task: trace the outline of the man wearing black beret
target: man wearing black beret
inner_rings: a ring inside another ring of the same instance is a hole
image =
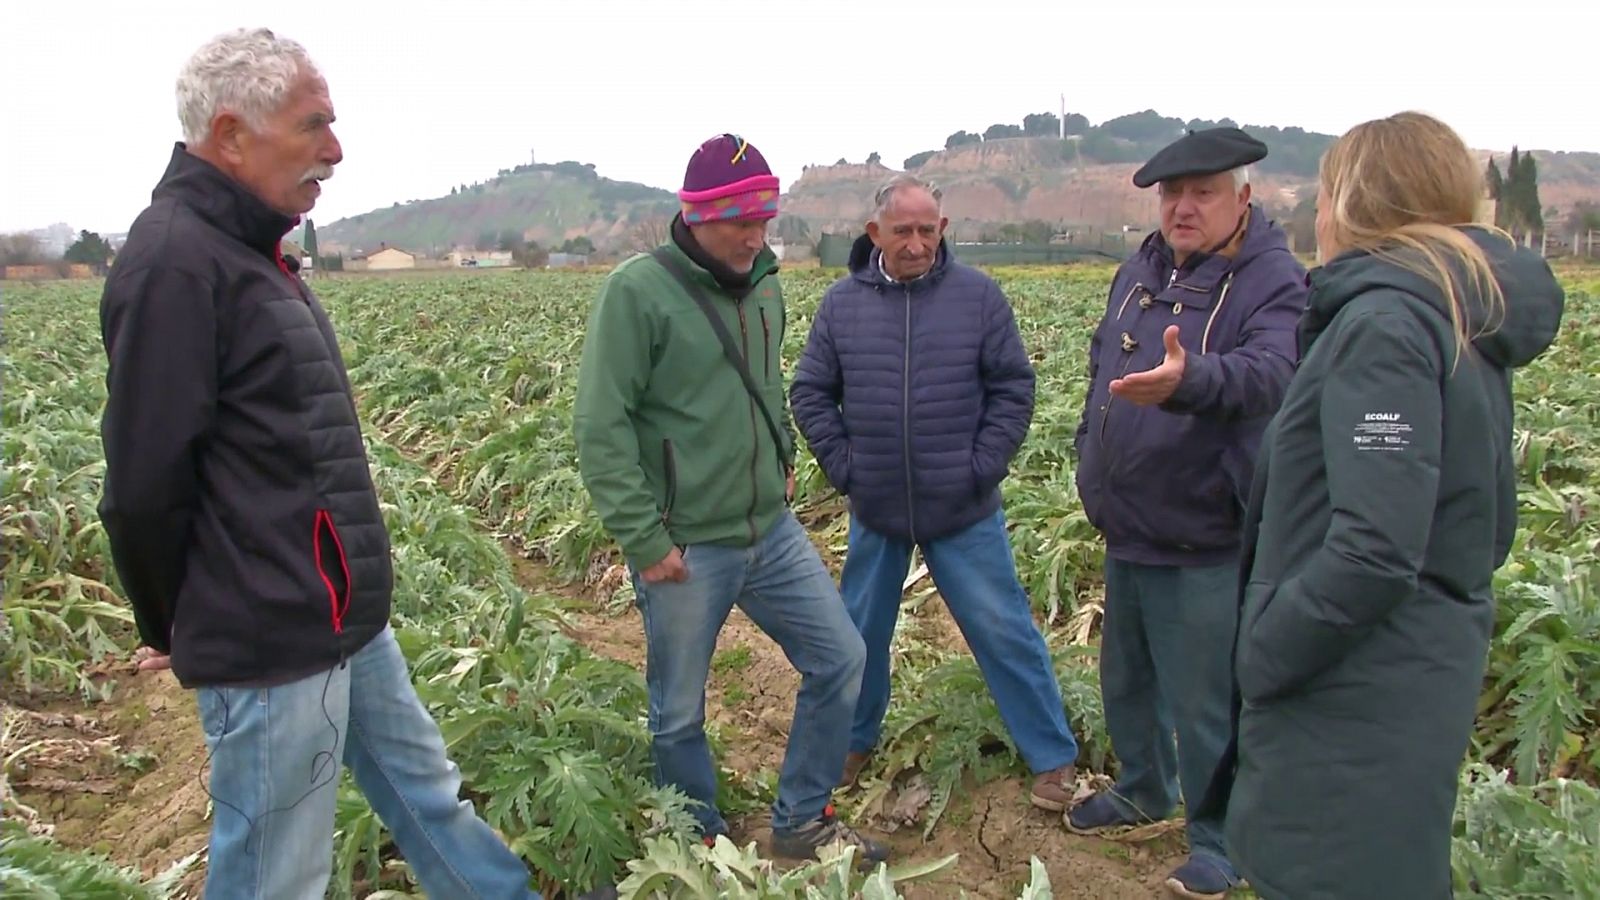
[[[1172,816],[1181,793],[1187,807],[1197,806],[1229,738],[1231,689],[1230,660],[1236,623],[1240,526],[1262,432],[1279,404],[1296,365],[1295,327],[1307,299],[1306,272],[1289,250],[1285,233],[1252,202],[1248,166],[1267,156],[1266,146],[1236,127],[1189,132],[1153,156],[1132,178],[1136,187],[1158,186],[1161,226],[1116,273],[1103,320],[1090,341],[1089,390],[1076,438],[1078,488],[1087,517],[1106,538],[1105,605],[1100,662],[1104,709],[1120,776],[1114,786],[1069,811],[1065,824],[1076,833],[1095,833]],[[1169,891],[1186,898],[1222,898],[1237,882],[1218,822],[1199,816],[1186,822],[1191,857],[1166,880]]]

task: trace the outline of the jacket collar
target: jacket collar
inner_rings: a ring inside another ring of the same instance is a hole
[[[739,301],[752,292],[763,279],[777,271],[778,261],[770,246],[763,246],[748,273],[736,273],[709,254],[698,242],[680,214],[674,216],[666,246],[682,256],[694,266],[693,276],[707,287],[716,289]]]
[[[1190,254],[1181,268],[1177,266],[1174,253],[1159,230],[1152,232],[1141,247],[1141,253],[1147,255],[1153,268],[1159,268],[1163,277],[1160,287],[1166,288],[1168,279],[1193,291],[1211,292],[1230,274],[1243,268],[1258,255],[1274,246],[1274,227],[1258,204],[1252,203],[1248,207],[1242,229],[1238,227],[1226,243],[1227,254],[1221,251]]]
[[[177,142],[162,178],[152,193],[152,199],[172,198],[190,207],[210,224],[253,248],[273,257],[277,256],[280,241],[300,220],[272,209],[240,183],[210,163],[189,152],[183,142]]]
[[[888,275],[882,264],[882,254],[872,242],[869,235],[862,234],[853,243],[848,263],[848,269],[855,280],[880,288],[893,285],[903,285],[913,291],[925,289],[938,283],[948,271],[952,261],[948,240],[941,237],[934,264],[923,275],[906,282],[898,282]]]

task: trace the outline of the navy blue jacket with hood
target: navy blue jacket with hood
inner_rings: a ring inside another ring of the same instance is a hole
[[[852,248],[848,274],[830,287],[819,306],[791,388],[793,418],[832,485],[850,499],[852,515],[870,529],[896,539],[923,542],[951,535],[999,511],[1000,485],[1030,426],[1036,381],[1011,308],[998,285],[985,273],[956,261],[942,240],[933,267],[922,277],[902,284],[886,277],[870,239],[862,235]]]
[[[1087,517],[1103,533],[1111,558],[1147,565],[1217,565],[1238,558],[1241,524],[1261,435],[1281,401],[1296,364],[1295,327],[1308,301],[1307,272],[1289,250],[1284,232],[1253,204],[1237,254],[1193,254],[1180,269],[1162,235],[1155,231],[1119,269],[1110,290],[1106,315],[1091,339],[1087,400],[1077,433],[1077,485]],[[1187,359],[1182,381],[1167,403],[1141,407],[1111,394],[1110,381],[1161,365],[1165,357],[1163,333],[1175,324]]]

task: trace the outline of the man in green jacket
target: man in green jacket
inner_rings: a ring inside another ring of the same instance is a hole
[[[786,858],[811,858],[819,847],[843,839],[869,861],[883,860],[888,852],[837,819],[829,798],[841,778],[866,651],[815,548],[787,505],[793,490],[794,445],[787,421],[780,352],[786,322],[775,257],[765,241],[766,225],[777,213],[779,184],[759,152],[739,136],[723,134],[704,142],[690,158],[670,239],[653,253],[633,256],[609,275],[592,310],[580,366],[575,423],[580,472],[605,527],[617,541],[630,568],[646,634],[650,729],[658,783],[676,787],[698,803],[695,813],[707,842],[728,829],[715,803],[716,777],[704,730],[704,690],[717,635],[735,603],[783,649],[802,677],[773,813],[773,853]]]

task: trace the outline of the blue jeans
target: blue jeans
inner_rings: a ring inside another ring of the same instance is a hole
[[[292,900],[322,898],[331,875],[335,801],[342,760],[430,897],[538,899],[529,886],[529,870],[458,795],[461,784],[458,768],[448,758],[439,729],[417,697],[392,630],[386,628],[340,667],[268,689],[200,687],[197,698],[202,726],[211,755],[209,788],[214,804],[205,895],[208,900]]]
[[[922,543],[921,547],[930,573],[971,650],[993,696],[1004,723],[1024,762],[1037,775],[1075,762],[1079,749],[1070,729],[1048,648],[1034,621],[1028,596],[1018,581],[1002,510],[954,535]],[[850,616],[866,641],[868,660],[851,735],[851,751],[867,752],[877,744],[890,698],[890,649],[913,544],[872,531],[851,518],[848,551],[841,578],[841,593]]]
[[[1127,812],[1137,812],[1157,820],[1173,813],[1181,788],[1186,807],[1197,806],[1229,741],[1232,688],[1231,655],[1238,611],[1237,564],[1203,567],[1149,566],[1107,558],[1105,569],[1106,593],[1099,672],[1108,731],[1120,769],[1113,799]],[[1185,825],[1191,850],[1226,862],[1227,855],[1221,819],[1189,817]]]
[[[735,602],[778,645],[802,676],[772,814],[773,830],[790,830],[821,817],[843,772],[849,720],[859,690],[864,657],[862,643],[843,608],[830,575],[800,523],[788,511],[751,547],[690,544],[683,557],[689,574],[687,581],[646,583],[635,574],[634,583],[646,635],[649,720],[657,783],[675,786],[700,805],[694,811],[707,837],[728,831],[715,802],[716,778],[704,728],[705,687],[717,637]]]

